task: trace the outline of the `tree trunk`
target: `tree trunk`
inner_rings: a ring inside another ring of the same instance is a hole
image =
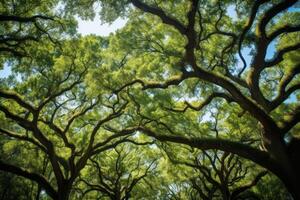
[[[291,158],[289,154],[289,159],[290,163],[288,164],[292,165],[287,169],[285,171],[285,175],[286,176],[282,177],[282,180],[285,185],[287,189],[291,194],[295,200],[300,200],[300,173],[299,162],[300,158],[299,154],[297,159],[295,159]],[[300,151],[299,146],[297,152],[299,153]]]
[[[300,178],[299,173],[295,173],[292,171],[290,172],[286,172],[287,175],[285,176],[280,177],[281,180],[284,184],[289,193],[291,194],[294,200],[300,200],[300,187],[299,189],[300,183]]]
[[[58,189],[58,200],[69,200],[70,192],[71,192],[71,188],[70,184],[66,183],[67,184],[61,184]]]
[[[266,146],[271,155],[277,160],[280,166],[282,172],[280,174],[276,174],[282,181],[291,195],[292,195],[295,200],[300,200],[300,174],[299,170],[297,170],[299,166],[299,154],[298,156],[294,156],[295,153],[300,152],[300,146],[298,145],[293,145],[298,147],[293,147],[293,149],[290,148],[291,142],[290,144],[286,144],[282,138],[277,136],[274,133],[271,138],[268,138],[268,141],[270,141]]]
[[[63,191],[59,192],[58,196],[58,200],[69,200],[70,191]]]
[[[221,188],[220,187],[221,191],[223,200],[230,200],[230,193],[227,187],[227,183],[226,185],[223,181]]]

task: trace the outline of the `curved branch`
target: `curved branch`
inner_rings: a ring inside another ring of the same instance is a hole
[[[33,129],[33,125],[31,121],[28,121],[28,120],[18,116],[19,115],[16,115],[11,112],[5,107],[1,105],[0,106],[0,111],[2,111],[5,115],[8,118],[13,120],[19,124],[19,125],[27,130],[28,130],[32,131]]]
[[[0,37],[0,44],[3,43],[4,43],[9,46],[15,46],[12,44],[8,42],[14,42],[21,43],[27,41],[38,41],[38,38],[31,36],[28,35],[26,36],[21,37],[17,36],[13,37],[9,36],[3,38],[3,36]]]
[[[74,121],[75,120],[80,117],[85,115],[88,111],[92,110],[98,103],[98,101],[94,102],[96,103],[93,103],[80,111],[77,112],[73,114],[69,120],[68,119],[67,124],[62,133],[65,134],[66,134]]]
[[[9,52],[11,54],[16,57],[21,57],[25,55],[24,53],[18,52],[15,48],[1,47],[0,48],[0,52],[4,52],[5,53]]]
[[[0,133],[2,133],[7,136],[10,137],[23,141],[29,142],[40,148],[42,151],[46,152],[47,150],[37,141],[32,138],[22,135],[21,135],[14,133],[11,131],[0,128]]]
[[[167,15],[162,9],[155,7],[150,6],[144,3],[139,0],[130,0],[131,3],[136,7],[144,11],[145,12],[150,13],[159,17],[163,22],[164,23],[172,26],[176,29],[182,34],[186,34],[187,29],[186,28],[183,24],[176,19]]]
[[[264,68],[272,67],[273,66],[279,64],[282,60],[283,62],[283,57],[285,54],[290,52],[293,51],[300,49],[300,43],[299,43],[292,45],[284,48],[278,51],[280,52],[277,52],[276,57],[270,61],[265,62]]]
[[[108,188],[102,186],[97,184],[93,184],[83,179],[81,179],[79,180],[85,184],[90,187],[90,189],[86,191],[85,190],[85,194],[94,190],[95,191],[101,191],[99,192],[104,193],[108,195],[109,196],[113,196],[113,193],[112,192],[108,190]]]
[[[158,88],[162,89],[167,88],[170,86],[174,85],[178,85],[179,84],[187,78],[186,74],[180,74],[182,75],[172,77],[166,81],[162,83],[157,82],[149,83],[144,83],[143,90],[154,88]]]
[[[283,124],[281,128],[283,133],[286,133],[291,129],[297,124],[300,122],[300,106],[298,106],[294,111],[294,113],[289,115],[289,116],[285,117],[287,118],[283,123]]]
[[[280,92],[276,98],[270,103],[270,110],[272,110],[276,108],[286,100],[290,97],[291,94],[297,90],[300,90],[300,84],[296,84],[292,86],[288,89],[287,90],[283,89],[280,89],[283,91],[280,91]]]
[[[59,96],[75,87],[77,85],[83,82],[80,80],[78,80],[74,82],[70,85],[64,88],[57,92],[52,94],[42,101],[38,107],[38,110],[40,110],[48,103],[52,100]],[[81,79],[81,78],[82,77],[78,78]]]
[[[0,90],[0,97],[6,98],[7,99],[11,99],[18,103],[19,105],[33,113],[37,110],[31,105],[23,100],[23,99],[19,94],[9,91]]]
[[[243,65],[242,70],[238,73],[238,77],[240,77],[242,73],[243,73],[246,68],[246,64],[247,66],[245,59],[242,54],[241,49],[242,51],[242,44],[245,37],[247,33],[250,29],[252,26],[257,13],[260,6],[261,5],[269,1],[270,0],[262,0],[258,1],[255,1],[255,2],[251,10],[251,13],[249,18],[242,32],[238,42],[238,52],[239,56],[241,59],[243,63]]]
[[[127,129],[120,131],[117,133],[109,137],[105,140],[102,142],[100,142],[94,145],[93,148],[95,150],[101,147],[106,145],[107,144],[111,141],[117,138],[129,135],[133,133],[135,131],[129,130],[125,130]],[[113,130],[114,132],[116,131],[114,130]]]
[[[203,150],[216,149],[235,154],[250,160],[260,165],[276,174],[282,178],[282,170],[279,166],[277,162],[272,158],[270,156],[267,152],[262,151],[241,143],[237,142],[220,139],[189,138],[187,137],[176,135],[166,135],[158,134],[148,128],[143,127],[139,127],[135,129],[140,131],[149,136],[155,138],[160,141],[167,142],[171,142],[176,143],[183,144]]]
[[[130,194],[133,189],[138,182],[145,178],[148,174],[148,172],[151,168],[155,162],[157,160],[153,160],[147,168],[144,173],[144,174],[136,178],[134,178],[129,186],[129,187],[126,188],[125,197],[129,197]]]
[[[238,196],[238,195],[256,185],[257,185],[257,184],[261,179],[263,177],[268,173],[267,171],[263,171],[259,173],[251,183],[249,183],[246,185],[238,188],[233,191],[231,196],[233,200],[234,199]]]
[[[266,27],[269,22],[279,13],[287,9],[292,6],[296,3],[297,3],[297,0],[285,0],[280,3],[274,6],[267,11],[264,15],[260,21],[258,25],[258,28],[259,34],[263,36],[264,38],[266,35]]]
[[[39,120],[40,121],[46,125],[56,133],[60,136],[64,143],[66,147],[68,147],[74,151],[75,149],[75,145],[73,143],[69,142],[69,141],[63,130],[58,126],[56,125],[52,122],[51,121]]]
[[[90,153],[93,155],[98,154],[102,152],[106,151],[110,149],[112,149],[116,147],[120,144],[123,143],[128,142],[132,143],[132,142],[130,139],[129,142],[126,138],[124,139],[119,140],[114,143],[104,146],[100,148],[96,149],[92,152]]]
[[[164,89],[169,87],[170,86],[179,84],[191,75],[189,72],[185,72],[180,75],[174,76],[170,78],[164,82],[146,82],[140,79],[137,79],[126,84],[125,84],[118,89],[114,90],[114,93],[118,93],[124,89],[130,86],[134,85],[138,83],[141,85],[143,90],[157,88]]]
[[[278,29],[271,33],[268,37],[269,40],[273,40],[280,35],[284,33],[289,33],[296,32],[300,31],[300,25],[293,26],[291,25],[286,25]]]
[[[21,176],[30,180],[34,181],[44,188],[48,195],[54,199],[57,199],[58,194],[57,193],[55,190],[45,178],[45,177],[42,176],[36,173],[30,172],[16,166],[5,163],[4,162],[0,160],[0,170],[7,172],[9,172],[19,176]]]
[[[186,106],[182,109],[178,110],[180,109],[165,108],[167,109],[176,112],[184,112],[189,108],[196,111],[200,111],[201,110],[206,106],[211,103],[211,101],[215,98],[224,98],[228,103],[235,101],[230,96],[224,93],[221,93],[215,92],[210,95],[203,101],[197,106],[193,106],[193,105],[186,101],[185,102]]]

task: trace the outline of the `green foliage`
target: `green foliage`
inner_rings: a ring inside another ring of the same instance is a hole
[[[12,71],[12,75],[0,79],[0,198],[8,199],[139,199],[288,199],[292,195],[296,198],[299,177],[299,109],[299,63],[299,12],[287,1],[214,0],[210,1],[164,0],[46,0],[42,0],[0,1],[0,69],[7,65]],[[107,37],[93,35],[82,36],[76,32],[76,18],[93,19],[98,14],[103,23],[111,23],[120,17],[128,19],[125,27]],[[251,59],[241,65],[245,48],[251,49]],[[273,44],[275,55],[270,59],[264,58]],[[269,171],[266,176],[262,168]]]

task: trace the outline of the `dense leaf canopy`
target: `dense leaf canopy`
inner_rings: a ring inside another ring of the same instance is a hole
[[[300,199],[299,183],[300,177],[300,107],[299,103],[300,93],[300,20],[299,1],[295,0],[168,0],[64,0],[14,0],[0,2],[0,69],[9,68],[13,73],[0,79],[0,199],[110,199],[115,200],[138,199],[267,199]],[[121,17],[128,21],[124,27],[106,37],[94,35],[83,36],[76,31],[77,19],[93,19],[99,15],[103,23],[111,23]]]

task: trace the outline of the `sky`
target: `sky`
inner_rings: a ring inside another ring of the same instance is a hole
[[[9,76],[11,73],[11,71],[9,67],[5,64],[4,65],[4,66],[2,70],[0,70],[0,78],[4,78]]]
[[[78,18],[78,27],[77,31],[83,35],[94,34],[102,36],[107,36],[111,33],[112,33],[126,25],[126,20],[118,18],[118,19],[111,24],[105,23],[103,25],[99,17],[100,16],[96,16],[94,20],[91,20],[85,21]]]

